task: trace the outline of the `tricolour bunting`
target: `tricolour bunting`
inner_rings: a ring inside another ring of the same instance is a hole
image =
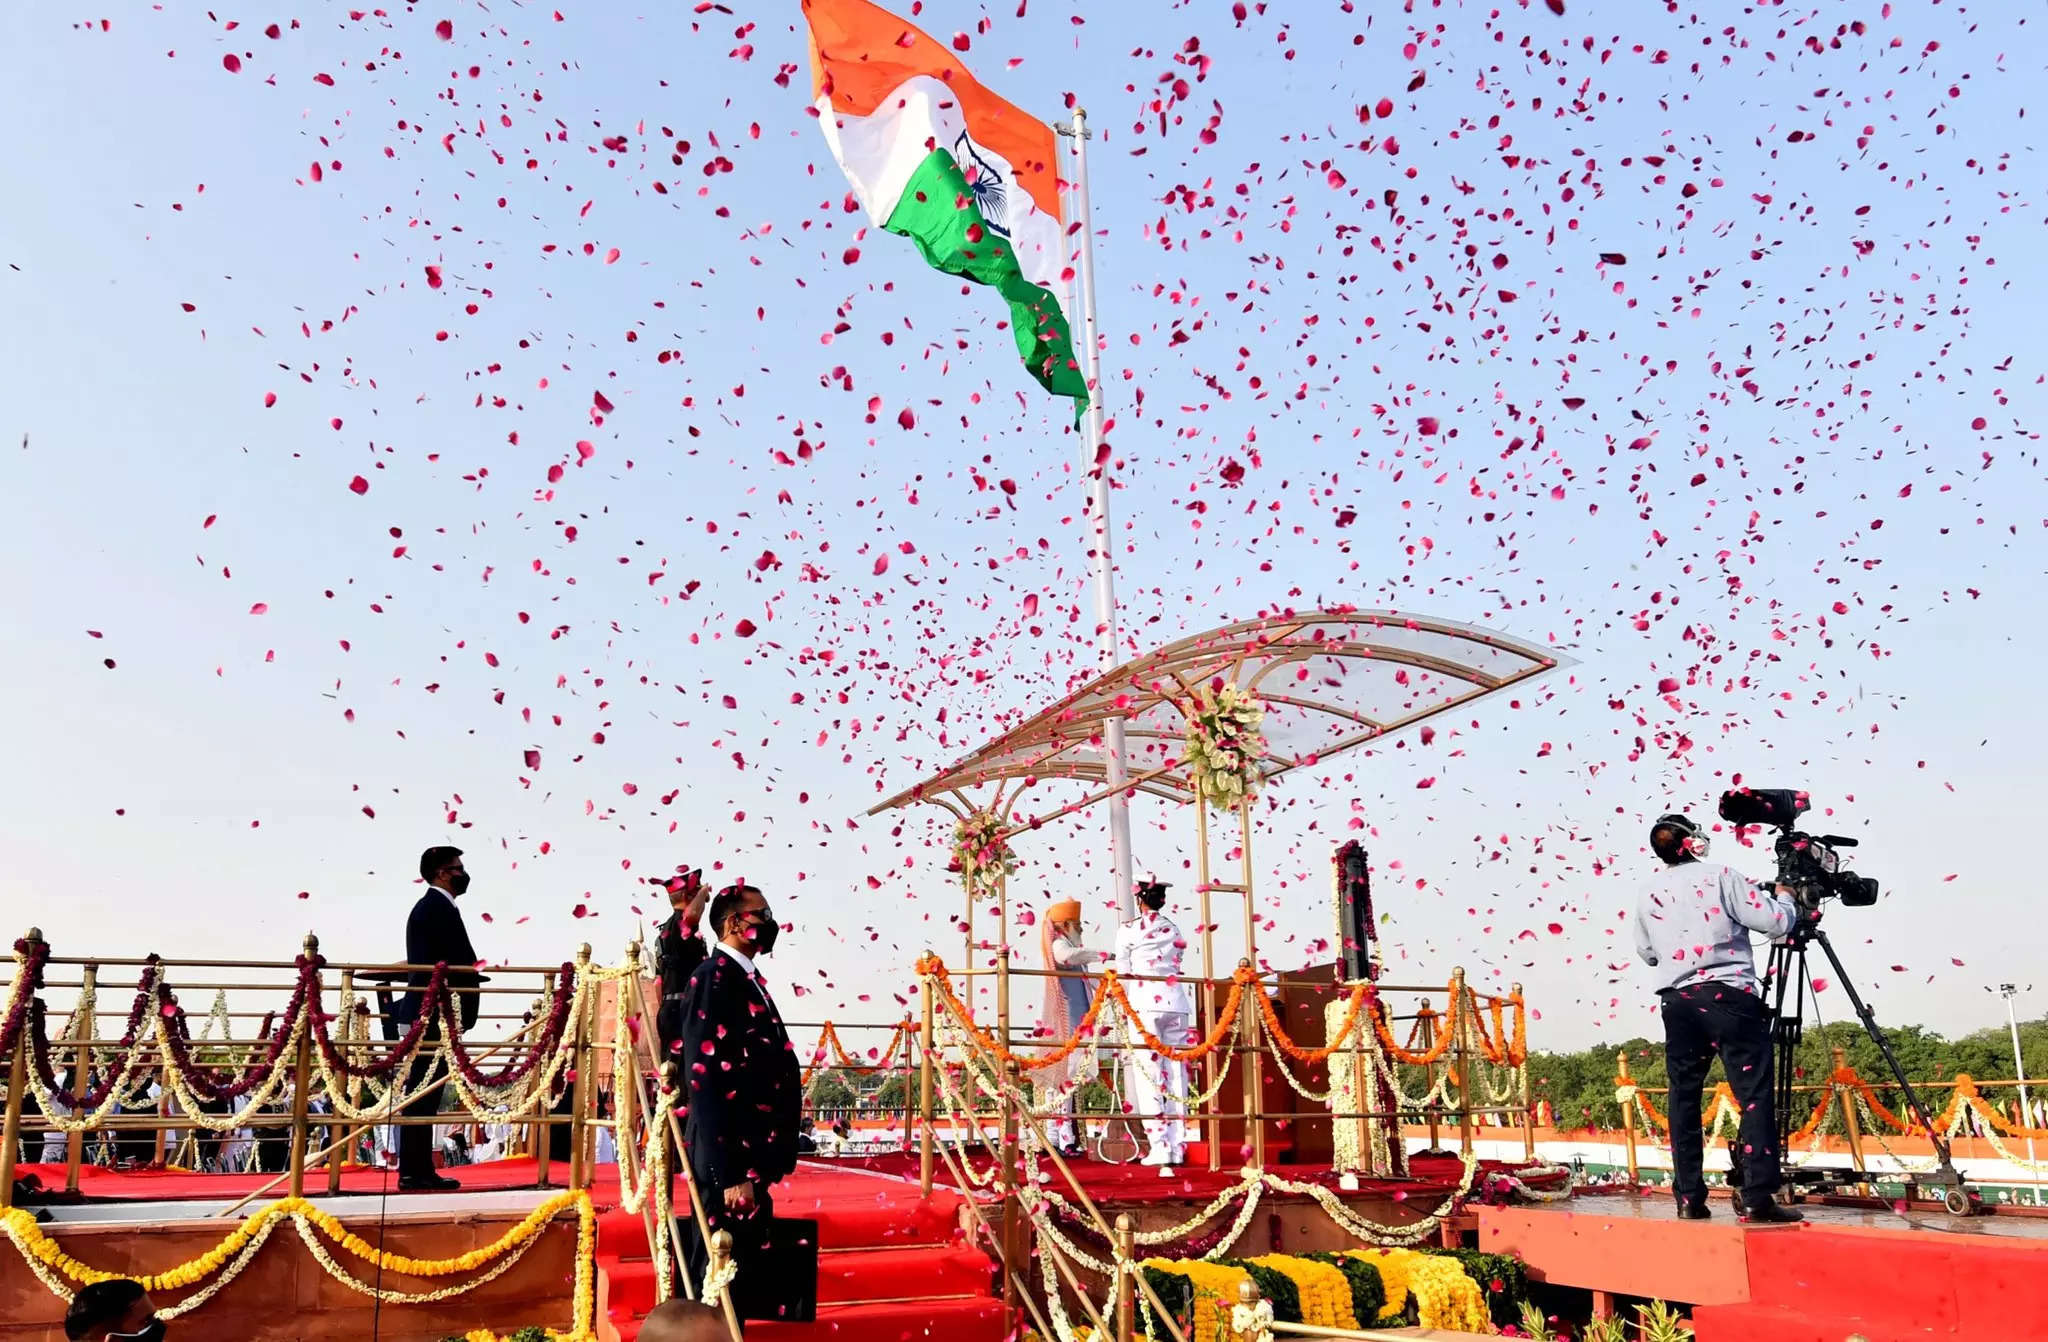
[[[871,221],[912,241],[932,267],[994,287],[1009,304],[1017,348],[1030,373],[1047,389],[1085,404],[1088,394],[1059,295],[1067,290],[1067,254],[1059,199],[1055,136],[1050,127],[988,91],[939,43],[902,19],[865,0],[802,0],[811,35],[815,107],[828,144]]]

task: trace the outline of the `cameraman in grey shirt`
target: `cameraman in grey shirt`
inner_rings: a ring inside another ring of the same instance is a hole
[[[1645,885],[1633,927],[1638,957],[1655,970],[1665,1029],[1675,1193],[1682,1219],[1704,1219],[1709,1215],[1703,1171],[1702,1094],[1711,1061],[1718,1054],[1742,1112],[1737,1148],[1730,1153],[1741,1186],[1736,1209],[1754,1223],[1786,1223],[1804,1219],[1798,1211],[1776,1205],[1780,1169],[1773,1075],[1772,1012],[1763,1002],[1749,938],[1754,930],[1774,940],[1787,936],[1805,916],[1788,889],[1756,883],[1725,866],[1703,862],[1709,841],[1683,814],[1666,814],[1652,827],[1651,847],[1666,866]]]

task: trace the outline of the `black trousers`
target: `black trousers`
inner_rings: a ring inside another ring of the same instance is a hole
[[[1681,1203],[1706,1199],[1703,1169],[1702,1092],[1712,1060],[1718,1054],[1742,1113],[1730,1185],[1739,1184],[1745,1203],[1751,1207],[1769,1201],[1779,1188],[1781,1177],[1773,1077],[1772,1012],[1759,997],[1730,983],[1702,982],[1661,993],[1665,1030],[1675,1194]]]
[[[436,1172],[433,1161],[433,1124],[403,1124],[398,1128],[399,1177],[406,1179],[434,1177]],[[430,1083],[446,1073],[447,1061],[435,1046],[441,1037],[437,1021],[427,1028],[421,1049],[411,1065],[406,1084],[408,1092]],[[432,1116],[440,1111],[444,1087],[414,1101],[400,1111],[407,1118]]]
[[[699,1183],[699,1193],[704,1202],[707,1223],[713,1236],[721,1229],[730,1231],[734,1240],[734,1257],[742,1262],[759,1254],[765,1243],[767,1229],[774,1218],[772,1193],[758,1185],[753,1216],[745,1218],[730,1217],[725,1213],[723,1190],[710,1189]],[[695,1288],[701,1288],[708,1263],[708,1251],[697,1231],[695,1218],[683,1200],[686,1196],[685,1187],[678,1179],[676,1190],[676,1214],[685,1267]]]

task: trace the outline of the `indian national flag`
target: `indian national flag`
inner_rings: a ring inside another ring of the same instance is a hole
[[[802,0],[810,29],[815,105],[826,140],[871,221],[912,241],[932,267],[994,287],[1009,304],[1016,343],[1029,372],[1048,390],[1086,403],[1088,394],[1059,295],[1066,292],[1067,253],[1059,198],[1055,136],[1050,127],[988,91],[938,42],[900,18],[864,0]]]

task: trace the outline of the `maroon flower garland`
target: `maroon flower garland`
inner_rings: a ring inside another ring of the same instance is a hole
[[[60,1105],[73,1112],[96,1109],[134,1069],[137,1038],[152,998],[151,979],[157,967],[153,959],[145,969],[119,1045],[124,1055],[122,1066],[107,1070],[97,1082],[92,1079],[90,1066],[84,1081],[88,1088],[82,1092],[75,1092],[59,1084],[50,1056],[46,1008],[39,993],[30,999],[27,1009],[26,1033],[32,1061],[38,1080]]]
[[[439,1005],[447,994],[445,965],[437,965],[429,982],[421,991],[433,1008],[420,1012],[403,1038],[396,1042],[384,1057],[358,1065],[349,1063],[336,1046],[330,1026],[341,1017],[325,1012],[316,1005],[312,1023],[316,1040],[328,1068],[341,1077],[354,1080],[376,1080],[391,1075],[416,1051],[429,1021],[439,1014]]]
[[[73,1112],[97,1109],[117,1085],[132,1081],[146,1018],[154,1001],[168,1058],[192,1093],[202,1100],[230,1103],[258,1088],[274,1072],[302,1014],[330,1070],[344,1078],[373,1080],[390,1076],[417,1051],[429,1023],[438,1020],[456,1070],[473,1086],[496,1088],[516,1084],[559,1049],[575,997],[575,966],[562,964],[542,1034],[520,1059],[497,1071],[483,1071],[470,1056],[464,1041],[445,964],[437,965],[430,983],[420,990],[426,1001],[407,1034],[382,1057],[358,1065],[350,1063],[335,1043],[331,1026],[340,1017],[323,1012],[315,994],[324,957],[297,957],[298,979],[281,1021],[275,1012],[267,1015],[256,1042],[267,1044],[261,1064],[217,1069],[196,1063],[188,1015],[161,976],[161,961],[153,955],[147,962],[119,1044],[124,1061],[94,1079],[89,1071],[82,1092],[59,1085],[47,1028],[47,1010],[41,996],[48,943],[16,941],[28,986],[0,1028],[0,1059],[25,1040],[38,1080],[58,1104]]]
[[[548,1018],[540,1037],[523,1058],[496,1072],[483,1072],[470,1058],[457,1023],[452,993],[443,992],[437,1004],[442,1016],[442,1027],[455,1068],[469,1085],[483,1087],[500,1087],[513,1084],[527,1076],[541,1060],[552,1055],[559,1046],[574,997],[575,968],[565,962],[560,968]],[[437,973],[446,966],[437,966]]]
[[[296,961],[299,974],[293,995],[278,1026],[270,1035],[263,1064],[255,1067],[216,1069],[194,1063],[188,1017],[166,986],[159,982],[160,1020],[168,1052],[187,1087],[202,1100],[231,1103],[259,1087],[278,1065],[294,1027],[309,1004],[309,989],[316,979],[319,961],[301,956]]]
[[[23,958],[19,996],[12,1005],[4,1022],[0,1022],[0,1059],[8,1058],[18,1042],[30,1012],[30,1005],[42,989],[44,967],[51,951],[47,942],[18,939],[14,943],[14,952]]]

